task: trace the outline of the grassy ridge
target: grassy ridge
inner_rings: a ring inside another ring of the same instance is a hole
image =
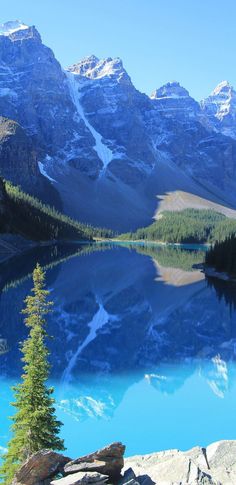
[[[49,206],[44,204],[37,199],[23,192],[20,188],[13,185],[9,182],[5,180],[4,185],[6,198],[4,214],[0,215],[0,232],[9,232],[19,234],[30,239],[39,241],[58,240],[91,240],[95,237],[110,237],[114,234],[109,229],[97,228],[84,224],[80,223],[61,213]]]
[[[231,234],[236,234],[236,220],[227,218],[225,215],[218,213],[212,210],[185,209],[185,210],[178,212],[177,211],[163,212],[162,217],[149,226],[144,228],[141,228],[134,232],[130,232],[119,236],[119,240],[139,240],[160,241],[172,243],[202,243],[211,242],[224,239]]]

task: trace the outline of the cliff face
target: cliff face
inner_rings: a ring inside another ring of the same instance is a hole
[[[40,197],[44,198],[44,200],[60,207],[60,200],[56,191],[50,183],[40,172],[38,162],[38,154],[31,139],[26,133],[24,129],[15,121],[0,116],[0,176],[16,185],[20,185],[27,192]]]
[[[22,185],[25,188],[30,188],[30,186],[36,184],[40,174],[38,167],[36,151],[34,149],[31,141],[19,124],[16,122],[0,116],[0,156],[1,158],[0,173],[2,177],[13,182],[13,183]]]

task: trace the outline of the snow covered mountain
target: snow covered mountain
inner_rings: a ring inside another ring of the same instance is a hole
[[[209,97],[201,102],[201,107],[203,112],[209,119],[212,126],[215,130],[220,132],[225,135],[236,139],[236,92],[233,88],[228,81],[223,81],[213,90]]]
[[[170,82],[155,91],[150,97],[136,90],[120,59],[101,59],[91,55],[64,71],[50,49],[44,45],[36,28],[27,26],[21,22],[15,21],[0,25],[0,116],[11,119],[19,123],[32,143],[37,161],[41,176],[57,190],[65,212],[83,221],[111,227],[118,230],[128,230],[151,223],[159,209],[196,206],[207,207],[216,204],[232,208],[236,208],[236,152],[235,93],[228,85],[215,90],[209,98],[198,104],[178,82]],[[0,174],[4,175],[1,162]],[[7,177],[14,179],[14,172]]]

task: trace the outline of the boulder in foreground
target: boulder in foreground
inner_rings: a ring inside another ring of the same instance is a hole
[[[29,457],[29,458],[20,468],[16,473],[14,478],[13,485],[34,485],[45,480],[55,476],[58,473],[62,472],[64,467],[66,463],[71,459],[60,454],[50,450],[45,450],[38,451],[38,452]]]
[[[115,442],[105,447],[100,450],[72,461],[66,464],[64,468],[65,475],[77,472],[88,472],[92,470],[103,474],[108,475],[111,480],[115,480],[119,479],[121,471],[124,465],[124,460],[123,456],[125,451],[125,446],[119,442]]]

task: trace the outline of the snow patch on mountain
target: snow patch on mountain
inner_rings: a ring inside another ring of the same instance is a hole
[[[76,73],[66,71],[67,79],[68,77],[69,86],[71,97],[79,115],[92,135],[95,141],[94,147],[93,147],[103,164],[103,168],[106,169],[106,168],[113,158],[113,152],[104,144],[102,135],[96,131],[87,118],[84,112],[83,108],[81,104],[81,95],[80,88],[81,86],[79,82],[79,77]]]
[[[49,174],[47,172],[45,165],[43,163],[39,161],[38,164],[39,169],[41,174],[45,177],[52,182],[56,182],[56,180],[49,176]],[[50,161],[49,160],[52,158],[48,156],[47,155],[46,160]]]
[[[7,36],[12,34],[17,31],[21,30],[25,30],[29,28],[30,27],[18,20],[14,21],[9,21],[0,25],[0,35],[2,35]]]

